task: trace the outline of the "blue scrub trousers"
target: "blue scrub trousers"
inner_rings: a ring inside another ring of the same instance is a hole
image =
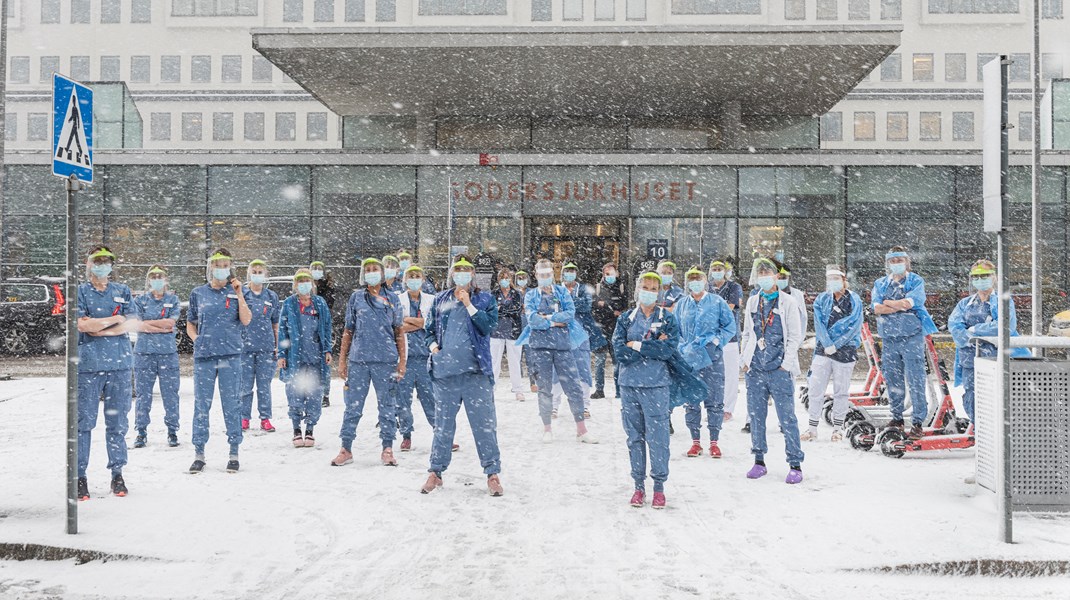
[[[887,386],[892,418],[902,420],[905,407],[905,397],[909,389],[912,406],[912,422],[918,424],[924,424],[928,413],[926,382],[925,335],[920,334],[904,338],[885,338],[882,342],[881,368]]]
[[[536,383],[538,390],[539,413],[544,425],[550,425],[552,409],[552,390],[555,372],[569,403],[575,422],[583,422],[584,400],[583,388],[580,383],[580,376],[574,352],[568,350],[534,349],[528,347],[536,375]]]
[[[274,375],[277,362],[275,351],[262,351],[260,352],[246,352],[241,355],[242,418],[247,420],[251,419],[254,384],[256,388],[258,412],[261,420],[272,418],[271,382]]]
[[[690,431],[693,440],[700,440],[702,413],[702,405],[705,405],[710,441],[718,441],[724,418],[724,362],[719,356],[717,361],[699,371],[698,375],[708,386],[709,392],[705,400],[699,404],[685,404],[685,422]]]
[[[152,391],[157,379],[164,408],[164,422],[170,434],[179,430],[179,394],[180,380],[179,359],[177,353],[169,354],[134,354],[135,396],[135,430],[140,431],[145,430],[151,422],[150,413],[153,396]]]
[[[654,480],[654,492],[663,492],[668,473],[670,435],[669,430],[670,401],[669,386],[653,387],[640,387],[622,386],[621,391],[621,405],[622,423],[626,434],[631,466],[631,474],[635,483],[635,490],[645,491],[645,483],[647,475],[647,459],[649,453],[650,477]]]
[[[964,393],[962,399],[963,407],[971,423],[975,423],[975,391],[974,368],[961,367],[961,373],[964,389]]]
[[[127,447],[125,437],[128,430],[128,419],[132,398],[132,373],[130,369],[96,372],[79,372],[78,377],[78,477],[86,477],[90,454],[92,430],[95,428],[101,404],[103,401],[106,432],[106,446],[109,460],[107,466],[113,475],[121,474],[123,468],[127,463]]]
[[[286,385],[286,390],[288,406],[288,414],[294,429],[300,429],[303,420],[307,429],[311,429],[317,424],[322,412],[322,378],[320,365],[299,364],[293,378]]]
[[[244,437],[241,429],[240,382],[241,355],[234,355],[195,359],[193,372],[195,401],[193,423],[192,441],[196,454],[202,455],[209,437],[209,416],[214,396],[217,379],[221,406],[231,455],[236,455]]]
[[[392,447],[397,430],[395,396],[397,383],[393,379],[397,369],[395,363],[369,363],[349,362],[347,379],[344,392],[345,409],[340,434],[342,447],[350,451],[368,394],[373,385],[377,397],[379,432],[383,449]]]
[[[409,437],[414,429],[414,418],[412,410],[413,392],[415,390],[429,425],[434,427],[436,410],[433,384],[428,369],[427,356],[423,357],[412,357],[407,363],[407,369],[405,375],[399,383],[397,389],[397,414],[400,431],[403,437]]]
[[[435,380],[433,384],[436,404],[434,437],[431,451],[429,472],[441,474],[448,468],[452,458],[452,446],[455,438],[457,415],[462,403],[464,404],[480,462],[485,474],[490,476],[501,472],[500,455],[496,431],[496,413],[493,394],[493,383],[490,377],[482,373],[467,373]]]
[[[746,374],[747,401],[751,427],[752,449],[756,461],[763,461],[768,450],[766,434],[766,421],[768,413],[768,398],[772,397],[773,402],[785,440],[786,459],[789,465],[801,465],[804,459],[797,420],[794,410],[794,382],[790,373],[782,369],[768,371],[749,369]]]

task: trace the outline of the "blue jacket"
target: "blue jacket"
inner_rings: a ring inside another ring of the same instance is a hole
[[[524,315],[527,322],[515,344],[519,346],[526,344],[531,334],[532,329],[541,330],[550,329],[552,322],[567,322],[571,349],[575,350],[581,346],[589,339],[586,330],[575,318],[575,302],[570,292],[564,286],[555,284],[553,288],[555,297],[560,305],[560,311],[549,320],[538,314],[541,293],[539,288],[531,288],[526,292],[524,302],[525,306]]]
[[[839,349],[845,347],[857,349],[861,343],[861,330],[864,319],[863,314],[863,304],[857,293],[848,290],[852,303],[852,309],[851,314],[841,318],[830,327],[827,325],[833,309],[834,295],[826,291],[818,295],[813,304],[815,335],[821,348],[834,348]],[[815,343],[815,354],[818,345]]]
[[[600,328],[593,318],[592,305],[593,300],[590,286],[576,281],[576,292],[574,297],[575,311],[575,318],[584,329],[587,334],[590,344],[590,350],[595,351],[599,350],[607,345],[607,341]]]
[[[287,366],[279,371],[279,379],[284,382],[289,382],[297,372],[298,365],[299,341],[301,334],[301,320],[299,316],[299,301],[296,294],[288,297],[282,304],[278,337],[278,356],[287,360]],[[326,302],[321,296],[311,295],[314,308],[321,317],[319,321],[319,336],[321,351],[324,355],[332,351],[333,343],[333,334],[331,314]],[[330,367],[324,359],[321,366],[321,373],[325,378],[329,378]]]
[[[963,386],[963,367],[959,356],[964,352],[972,353],[976,351],[970,340],[976,337],[999,336],[998,311],[998,295],[993,291],[988,300],[990,317],[986,321],[971,325],[967,324],[964,317],[967,307],[976,299],[976,293],[959,301],[948,320],[948,329],[952,336],[957,348],[954,369],[954,386]],[[1012,337],[1018,336],[1015,305],[1012,300],[1009,306],[1009,323]],[[1011,358],[1026,358],[1032,356],[1026,348],[1017,348],[1012,350]],[[981,342],[983,346],[990,347],[990,354],[995,355],[995,347],[987,342]]]
[[[498,309],[496,300],[491,293],[473,288],[470,299],[471,305],[477,309],[476,315],[470,315],[468,321],[469,334],[474,343],[474,351],[482,372],[493,381],[493,371],[490,347],[490,336],[495,330],[498,320]],[[430,312],[425,318],[425,344],[430,351],[432,343],[440,345],[443,341],[450,310],[457,302],[454,295],[454,289],[450,288],[437,294]]]
[[[612,340],[614,357],[622,367],[643,360],[664,360],[669,368],[670,384],[670,396],[675,407],[686,403],[697,404],[707,398],[710,388],[698,377],[678,350],[680,330],[676,317],[664,307],[655,308],[661,312],[659,318],[664,324],[660,332],[668,337],[664,340],[654,339],[643,341],[639,352],[627,346],[629,327],[636,314],[641,309],[637,307],[622,314],[618,319]]]
[[[679,346],[680,353],[694,370],[701,370],[713,364],[713,356],[720,356],[722,349],[733,340],[736,334],[735,318],[727,302],[717,293],[706,292],[701,301],[695,301],[692,295],[688,294],[677,303],[674,311],[679,323],[681,331]]]
[[[922,335],[930,335],[938,332],[937,328],[925,306],[926,299],[924,279],[914,272],[908,272],[902,282],[906,293],[905,297],[912,300],[914,304],[913,308],[906,312],[912,313],[921,321]],[[872,290],[872,302],[874,306],[881,304],[885,300],[892,282],[892,276],[888,275],[877,280]],[[883,330],[884,314],[878,317],[878,329]],[[887,334],[881,331],[881,335],[887,337]]]

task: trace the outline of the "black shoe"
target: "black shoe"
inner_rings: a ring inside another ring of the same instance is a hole
[[[593,399],[604,399],[605,397],[604,391],[600,390],[596,390],[595,392],[591,394],[590,398]]]
[[[121,474],[117,474],[113,476],[111,483],[111,491],[115,496],[124,497],[128,494],[128,489]]]
[[[324,396],[322,400],[322,407],[329,407],[330,405],[330,401],[328,396]]]
[[[167,442],[169,447],[176,447],[180,445],[178,440],[177,433],[173,431],[168,432],[168,440]]]
[[[87,477],[79,477],[77,481],[77,497],[79,501],[84,501],[89,499],[90,495],[88,490]]]
[[[918,439],[924,437],[924,431],[922,425],[919,423],[913,423],[909,433],[909,437],[913,439]]]
[[[133,446],[134,449],[146,447],[147,443],[147,435],[145,431],[141,430],[136,437]]]
[[[749,422],[742,427],[741,432],[744,433],[750,433],[751,431],[751,427]]]
[[[890,428],[900,429],[900,430],[904,429],[904,419],[894,419],[889,421],[885,428]]]
[[[205,461],[201,459],[196,459],[192,464],[189,469],[189,474],[197,474],[201,473],[206,465]]]
[[[227,464],[226,469],[228,473],[237,473],[239,469],[239,461],[236,459],[230,459]]]
[[[673,435],[675,433],[673,425],[670,419],[669,425],[669,429],[670,435]]]

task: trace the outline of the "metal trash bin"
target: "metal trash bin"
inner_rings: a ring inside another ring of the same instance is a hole
[[[1011,359],[1011,462],[1012,508],[1021,511],[1070,511],[1070,361],[1043,359]],[[996,359],[978,358],[975,362],[975,400],[976,480],[979,486],[998,493],[999,451],[1000,443],[997,416],[1001,414],[1000,381],[1001,374]]]

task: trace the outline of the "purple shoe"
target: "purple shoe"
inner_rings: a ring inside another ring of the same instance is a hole
[[[748,479],[759,479],[767,474],[767,468],[763,465],[758,464],[754,464],[751,468],[746,475]]]
[[[785,481],[788,484],[797,484],[802,482],[803,478],[802,472],[800,470],[790,469]]]

